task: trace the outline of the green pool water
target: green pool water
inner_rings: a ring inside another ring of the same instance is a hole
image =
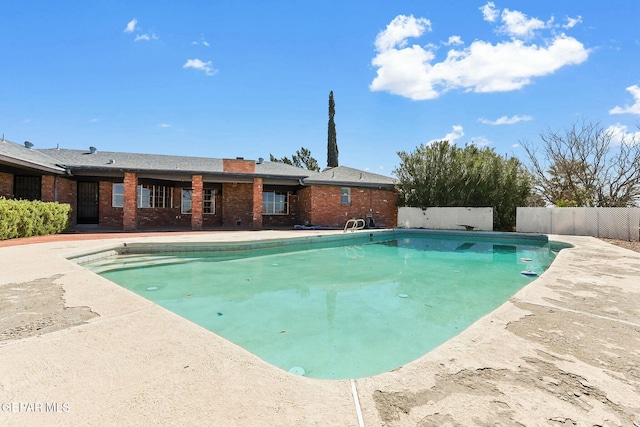
[[[523,271],[541,273],[551,264],[554,254],[547,240],[493,241],[463,236],[424,236],[409,233],[351,245],[348,239],[330,244],[227,251],[136,254],[101,259],[83,264],[108,279],[127,288],[239,345],[268,362],[287,371],[312,377],[330,379],[358,378],[388,371],[418,358],[462,331],[478,319],[499,306],[535,277],[522,275]]]

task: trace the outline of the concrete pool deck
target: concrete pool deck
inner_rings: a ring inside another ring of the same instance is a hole
[[[108,249],[125,242],[209,242],[240,241],[322,235],[327,231],[256,231],[250,232],[160,233],[147,236],[120,234],[43,239],[41,243],[0,246],[0,291],[7,295],[0,303],[0,326],[8,309],[26,301],[30,288],[63,290],[50,296],[63,307],[41,323],[42,334],[21,338],[19,326],[11,330],[18,335],[0,341],[0,425],[105,425],[326,426],[559,425],[640,426],[640,254],[590,237],[549,236],[553,240],[574,244],[573,248],[562,250],[548,270],[498,308],[449,341],[419,359],[393,371],[365,379],[332,381],[296,376],[275,368],[234,344],[65,259],[69,256]],[[82,313],[79,324],[55,330],[55,321],[73,313]],[[25,304],[21,314],[41,315],[42,307]]]

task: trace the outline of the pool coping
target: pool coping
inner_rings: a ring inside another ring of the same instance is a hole
[[[106,251],[123,244],[178,242],[219,243],[336,235],[342,232],[320,230],[191,233],[136,237],[126,234],[106,240],[55,241],[24,246],[0,247],[0,287],[56,276],[55,282],[63,285],[67,307],[87,306],[100,315],[85,324],[35,337],[0,343],[0,404],[41,403],[42,409],[0,410],[0,424],[19,425],[176,425],[420,425],[451,423],[469,425],[504,424],[543,424],[571,420],[579,424],[639,424],[640,362],[640,285],[640,254],[588,237],[550,235],[549,239],[574,245],[562,251],[548,270],[495,311],[423,357],[391,372],[363,379],[332,381],[294,376],[272,366],[231,343],[86,270],[65,258],[76,254]],[[67,411],[46,411],[48,402],[67,403]]]

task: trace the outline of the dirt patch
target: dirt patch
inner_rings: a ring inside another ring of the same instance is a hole
[[[601,240],[614,245],[638,252],[640,252],[640,241],[631,241],[619,240],[613,239],[601,238]]]
[[[64,292],[61,284],[54,283],[61,275],[50,277],[24,283],[13,283],[0,286],[0,342],[5,341],[40,335],[85,323],[90,319],[99,316],[88,307],[65,307]]]

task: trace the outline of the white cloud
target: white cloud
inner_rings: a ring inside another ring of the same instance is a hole
[[[527,115],[521,116],[515,115],[511,117],[503,116],[493,121],[481,117],[478,121],[484,124],[493,125],[508,125],[515,124],[522,121],[528,121],[532,120],[532,117]]]
[[[495,4],[492,2],[488,2],[488,3],[481,7],[480,8],[481,11],[483,15],[484,20],[490,22],[495,22],[499,15],[499,13],[495,8]]]
[[[471,144],[472,144],[478,147],[486,147],[492,144],[492,142],[488,139],[487,138],[482,136],[477,136],[479,137],[475,137],[471,138]]]
[[[627,87],[626,90],[631,93],[634,99],[634,104],[630,106],[626,105],[622,107],[617,106],[610,110],[608,114],[635,114],[640,115],[640,86],[636,85],[632,85],[634,86]]]
[[[418,38],[431,29],[431,23],[426,19],[399,15],[376,37],[375,46],[377,52],[371,63],[377,68],[377,75],[370,84],[370,91],[385,91],[415,100],[434,99],[449,90],[456,89],[477,92],[496,92],[517,90],[531,83],[533,78],[548,75],[567,65],[580,64],[587,59],[589,52],[580,41],[563,33],[554,35],[548,40],[540,44],[529,42],[527,38],[534,34],[536,29],[546,27],[542,21],[528,18],[520,12],[506,10],[500,16],[505,24],[501,28],[511,36],[509,40],[493,43],[477,39],[467,47],[451,48],[441,62],[435,62],[436,45],[409,45],[409,38]],[[486,20],[490,21],[496,11],[491,1],[482,8]],[[451,36],[447,42],[463,41],[456,36]]]
[[[530,39],[535,35],[535,31],[546,28],[546,24],[542,21],[536,18],[529,18],[521,12],[517,11],[512,11],[508,9],[504,9],[501,15],[501,19],[503,24],[498,30],[512,37],[520,39]]]
[[[450,36],[447,42],[443,43],[448,46],[451,45],[460,45],[464,44],[460,36],[454,35],[455,36]]]
[[[447,141],[452,144],[455,144],[455,141],[461,138],[464,134],[463,127],[460,125],[452,125],[452,131],[448,133],[444,136],[440,138],[434,139],[428,142],[427,145],[429,145],[439,141]]]
[[[612,138],[611,141],[613,145],[619,145],[623,142],[626,142],[628,144],[640,144],[640,130],[633,132],[628,132],[628,127],[619,123],[614,124],[616,125],[612,125],[607,128],[607,132],[610,133]]]
[[[203,35],[201,35],[201,40],[199,41],[194,41],[190,44],[195,45],[202,45],[209,48],[210,44],[207,40],[206,41]]]
[[[151,35],[144,33],[146,34],[139,34],[135,37],[134,41],[144,41],[157,40],[158,38],[155,34],[151,34]]]
[[[212,62],[210,61],[204,62],[199,59],[188,59],[186,63],[183,66],[183,68],[192,68],[197,70],[204,71],[206,75],[211,76],[217,74],[218,70],[212,68]]]
[[[419,37],[426,31],[431,31],[431,24],[429,20],[424,18],[416,18],[412,16],[399,15],[392,20],[385,30],[380,32],[377,36],[375,42],[376,49],[381,52],[396,48],[404,48],[407,44],[407,39],[411,37]]]
[[[171,127],[171,125],[166,123],[162,123],[158,125],[158,127],[163,128],[167,128]]]
[[[137,19],[132,19],[127,25],[125,29],[124,28],[124,32],[128,33],[132,33],[135,29],[137,24]]]
[[[92,118],[90,121],[90,123],[95,123],[99,122],[99,119],[97,118]]]
[[[562,26],[563,28],[568,29],[572,28],[583,21],[581,16],[577,16],[576,18],[566,17],[567,23]]]

